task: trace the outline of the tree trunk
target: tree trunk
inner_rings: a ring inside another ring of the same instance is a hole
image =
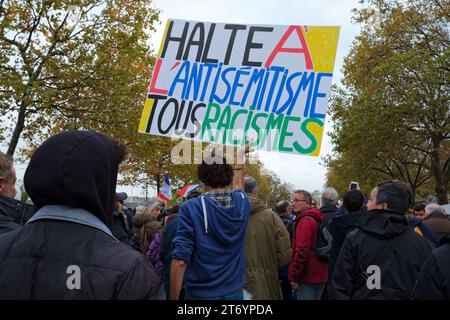
[[[161,185],[161,181],[160,180],[161,176],[159,174],[156,178],[157,194],[159,193]]]
[[[410,205],[413,206],[414,206],[415,202],[416,194],[417,187],[414,185],[415,186],[410,185],[412,192],[410,202],[411,202]]]
[[[439,205],[448,204],[448,197],[447,193],[448,185],[448,180],[443,170],[441,163],[440,154],[439,155],[441,141],[438,139],[433,139],[433,149],[431,155],[431,167],[433,176],[435,179],[435,189],[437,200]]]
[[[26,113],[26,105],[22,102],[21,106],[19,110],[18,116],[14,130],[8,147],[7,154],[13,156],[15,152],[17,146],[22,132],[24,128],[25,119]]]

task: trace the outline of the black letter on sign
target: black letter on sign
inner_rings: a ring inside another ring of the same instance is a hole
[[[224,65],[228,65],[229,63],[236,35],[238,30],[243,30],[247,29],[245,25],[227,24],[224,27],[224,29],[227,29],[232,30],[229,41],[228,45],[227,50],[224,61]]]
[[[197,55],[195,60],[196,62],[200,62],[200,61],[202,54],[204,43],[204,36],[205,32],[203,23],[197,23],[195,24],[188,42],[183,56],[183,60],[188,60],[190,48],[192,45],[198,46]],[[198,40],[193,40],[196,35],[197,31],[198,30],[200,31]]]
[[[168,98],[165,96],[159,95],[149,94],[147,98],[149,99],[153,99],[155,100],[153,104],[149,119],[147,124],[146,131],[148,133],[150,133],[151,125],[153,121],[153,117],[159,100],[164,100]]]
[[[181,37],[179,37],[171,36],[174,21],[170,21],[167,33],[164,44],[163,50],[160,58],[164,58],[170,41],[175,42],[179,42],[179,45],[177,53],[176,60],[181,60],[182,55],[186,39],[187,33],[189,26],[189,22],[186,22]]]
[[[197,135],[201,130],[201,123],[197,120],[196,115],[197,110],[200,108],[206,108],[206,104],[204,103],[200,103],[196,105],[195,105],[191,114],[191,123],[193,123],[196,128],[195,129],[194,133],[186,133],[185,136],[193,138],[197,136]]]
[[[177,99],[173,98],[168,99],[161,109],[160,113],[158,117],[158,131],[163,134],[167,134],[173,126],[174,125],[178,115],[179,107]],[[161,127],[162,123],[162,118],[167,108],[173,101],[173,103],[175,108],[173,117],[169,126],[164,131]]]
[[[209,30],[208,35],[206,42],[204,51],[203,53],[201,62],[205,63],[218,63],[218,59],[210,58],[208,58],[208,55],[214,32],[216,24],[214,23],[212,23]]]
[[[248,61],[250,52],[251,49],[259,49],[263,47],[263,44],[259,43],[256,43],[252,42],[253,38],[255,32],[271,32],[273,31],[273,27],[261,27],[254,26],[250,27],[243,59],[242,65],[247,66],[255,66],[259,67],[263,64],[260,62]]]

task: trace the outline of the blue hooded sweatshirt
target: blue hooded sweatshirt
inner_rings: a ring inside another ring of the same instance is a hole
[[[224,208],[219,206],[209,196],[205,195],[189,200],[182,204],[179,210],[177,234],[173,242],[174,248],[171,259],[184,260],[187,265],[184,281],[186,288],[186,292],[195,297],[204,298],[214,298],[228,295],[244,286],[245,265],[244,242],[251,206],[246,193],[241,190],[232,191],[233,208]]]

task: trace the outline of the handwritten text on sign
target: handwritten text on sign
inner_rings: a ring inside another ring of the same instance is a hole
[[[230,145],[243,146],[252,138],[256,147],[265,150],[318,156],[320,148],[332,77],[339,31],[339,27],[246,25],[169,20],[155,64],[145,105],[139,127],[142,133]]]

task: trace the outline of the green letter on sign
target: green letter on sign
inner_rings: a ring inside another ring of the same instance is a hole
[[[317,147],[317,140],[315,136],[308,130],[307,125],[311,122],[313,122],[317,124],[321,127],[323,127],[323,122],[320,120],[316,118],[307,118],[301,125],[301,129],[305,134],[311,141],[311,145],[307,148],[303,148],[296,140],[293,145],[296,151],[303,154],[309,154],[314,151]]]
[[[209,141],[213,142],[215,141],[213,136],[212,135],[210,123],[213,123],[217,121],[220,115],[220,105],[219,105],[215,103],[209,103],[206,112],[202,125],[202,129],[201,138],[202,140],[204,137],[205,130],[207,129],[210,137]],[[210,119],[210,114],[213,107],[215,108],[215,111],[214,118]]]

